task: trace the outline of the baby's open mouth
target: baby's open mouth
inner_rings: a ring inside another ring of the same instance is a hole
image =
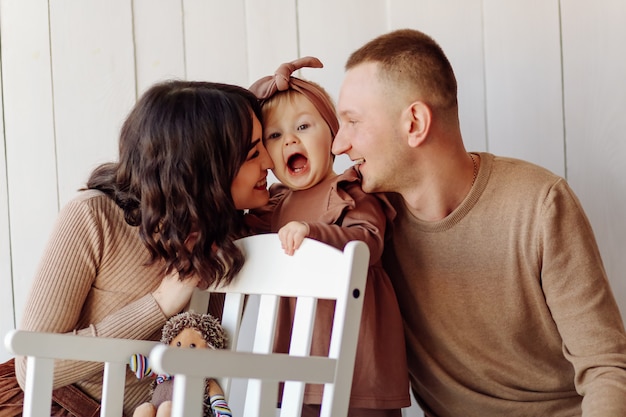
[[[297,153],[292,155],[288,158],[287,165],[290,171],[294,173],[298,173],[302,171],[306,167],[308,160],[304,155]]]

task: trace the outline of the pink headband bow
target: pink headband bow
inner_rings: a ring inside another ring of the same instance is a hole
[[[290,62],[281,64],[273,76],[266,76],[258,80],[254,83],[249,88],[262,103],[269,99],[277,93],[291,89],[299,92],[306,96],[313,104],[317,109],[330,128],[334,139],[339,127],[339,123],[336,115],[335,108],[327,93],[320,87],[310,82],[291,76],[293,72],[304,67],[318,68],[322,68],[323,64],[317,58],[308,56]]]

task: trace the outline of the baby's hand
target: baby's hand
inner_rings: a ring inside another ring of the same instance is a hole
[[[310,231],[308,224],[302,222],[292,221],[283,226],[278,232],[278,235],[280,239],[282,247],[287,255],[293,255],[302,243],[305,237],[307,237]]]

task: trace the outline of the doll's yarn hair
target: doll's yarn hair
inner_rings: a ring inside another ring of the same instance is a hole
[[[162,332],[161,342],[165,344],[169,345],[174,338],[184,329],[191,328],[199,331],[202,336],[209,346],[215,349],[225,349],[227,340],[226,334],[218,319],[209,314],[204,314],[193,312],[184,312],[170,318],[163,327]]]

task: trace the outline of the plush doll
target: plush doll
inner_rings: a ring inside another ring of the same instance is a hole
[[[186,348],[197,348],[222,349],[226,347],[226,335],[219,321],[211,315],[192,312],[184,312],[170,318],[163,327],[162,332],[161,342],[171,346]],[[136,354],[131,357],[129,367],[139,379],[146,377],[156,377],[153,387],[151,402],[144,403],[136,408],[133,417],[154,417],[171,416],[171,402],[173,390],[173,379],[168,375],[155,375],[148,363],[148,358],[140,354]],[[207,379],[204,400],[204,417],[231,417],[232,415],[220,386],[214,379]]]

